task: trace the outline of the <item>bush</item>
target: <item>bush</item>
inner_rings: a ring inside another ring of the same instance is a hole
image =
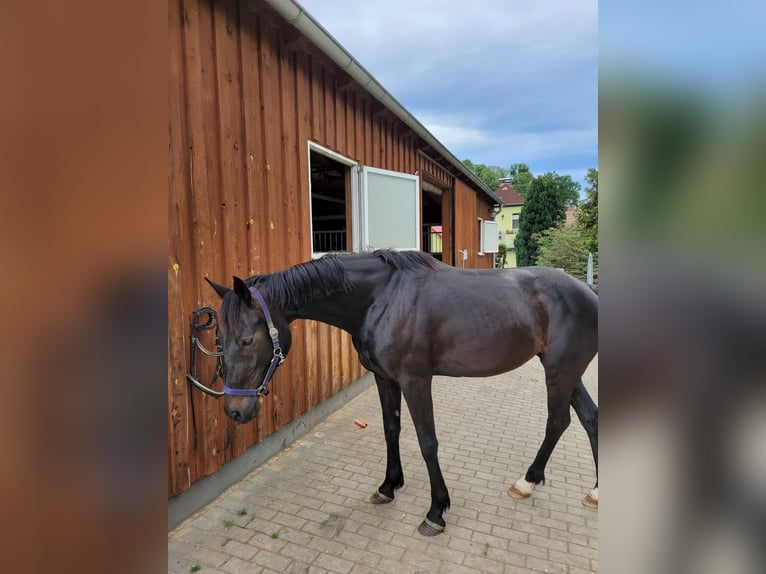
[[[538,248],[537,265],[564,269],[568,273],[581,280],[586,281],[588,254],[587,241],[584,231],[578,226],[561,224],[534,235]],[[596,264],[596,254],[594,254],[594,277]]]

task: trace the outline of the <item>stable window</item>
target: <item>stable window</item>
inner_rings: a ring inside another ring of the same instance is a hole
[[[352,235],[354,180],[353,174],[356,162],[322,146],[309,142],[309,183],[310,197],[312,253],[317,256],[327,252],[352,250],[354,245]]]
[[[419,178],[413,175],[367,167],[363,167],[362,172],[363,219],[364,225],[363,237],[365,249],[420,250],[420,199]]]
[[[316,257],[328,252],[339,251],[355,251],[379,249],[420,250],[420,182],[417,176],[385,170],[361,166],[352,160],[313,142],[309,142],[309,157],[312,254]]]

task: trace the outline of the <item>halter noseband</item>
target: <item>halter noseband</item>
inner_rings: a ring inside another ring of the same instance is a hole
[[[269,335],[271,339],[273,347],[273,355],[269,367],[263,380],[259,386],[255,389],[235,389],[228,387],[224,382],[223,393],[234,396],[253,396],[268,395],[270,380],[278,366],[284,362],[285,358],[279,342],[279,333],[273,321],[264,298],[257,288],[253,287],[249,287],[249,291],[255,296],[261,307],[267,322]]]

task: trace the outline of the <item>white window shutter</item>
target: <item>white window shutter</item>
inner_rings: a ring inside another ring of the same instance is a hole
[[[362,207],[364,223],[364,248],[371,249],[420,250],[420,193],[419,180],[417,176],[369,167],[364,167],[362,171],[363,193]]]

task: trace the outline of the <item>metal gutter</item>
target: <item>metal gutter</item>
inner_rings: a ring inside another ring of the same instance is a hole
[[[265,0],[265,2],[315,44],[318,48],[356,81],[376,99],[392,112],[447,160],[496,203],[502,204],[502,200],[442,144],[408,111],[324,28],[294,0]]]

